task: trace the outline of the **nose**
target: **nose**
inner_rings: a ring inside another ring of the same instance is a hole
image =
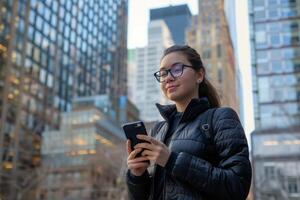
[[[167,83],[171,81],[174,81],[174,77],[172,75],[170,71],[168,71],[168,73],[164,80],[165,83]]]

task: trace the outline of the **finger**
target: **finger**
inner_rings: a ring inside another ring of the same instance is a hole
[[[153,144],[149,143],[141,143],[137,144],[134,148],[136,149],[139,148],[153,150],[154,148]]]
[[[146,162],[141,162],[137,163],[128,165],[128,168],[131,169],[145,168],[149,166],[150,164]]]
[[[155,152],[147,150],[145,150],[142,152],[142,156],[154,156],[157,154]]]
[[[151,143],[156,144],[154,145],[158,145],[161,143],[155,139],[154,138],[147,135],[143,135],[139,134],[141,135],[137,135],[137,138],[148,142]]]
[[[129,140],[128,139],[126,143],[127,145],[127,152],[128,156],[132,151],[131,146],[131,141]]]
[[[144,156],[150,161],[151,163],[151,161],[155,163],[157,159],[157,157],[156,156],[152,156],[148,155],[150,156]]]
[[[129,162],[126,163],[131,164],[141,162],[147,161],[148,160],[147,157],[143,156],[133,159],[127,161]]]
[[[128,159],[129,160],[135,158],[136,155],[140,152],[141,152],[142,149],[138,148],[140,149],[136,149],[129,154]]]

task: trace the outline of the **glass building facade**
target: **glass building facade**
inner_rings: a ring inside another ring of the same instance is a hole
[[[122,148],[120,148],[125,141],[125,137],[120,127],[109,115],[105,114],[105,110],[108,106],[104,99],[99,96],[97,100],[82,98],[74,100],[76,104],[71,112],[62,113],[62,116],[59,130],[45,131],[42,136],[42,157],[43,173],[41,173],[41,181],[38,187],[37,199],[42,200],[53,200],[70,199],[74,200],[91,199],[106,199],[117,200],[121,199],[121,193],[126,194],[124,184],[121,188],[120,185],[116,184],[116,180],[121,178],[123,170],[126,164],[125,160],[126,156]]]
[[[295,0],[273,0],[265,1],[256,0],[249,1],[250,17],[251,44],[252,48],[251,56],[252,58],[253,81],[255,113],[255,123],[256,127],[261,129],[277,127],[282,128],[300,124],[300,47],[299,49],[300,41],[299,29],[300,23],[300,2]]]
[[[61,111],[70,111],[73,97],[87,96],[99,94],[107,94],[110,98],[118,117],[119,95],[126,95],[127,21],[127,0],[93,0],[89,1],[73,0],[2,0],[0,4],[0,105],[1,112],[0,127],[0,173],[10,173],[8,183],[6,178],[1,177],[0,194],[5,196],[8,192],[14,199],[12,191],[18,193],[18,184],[34,174],[25,175],[16,171],[31,169],[40,164],[40,136],[43,130],[58,129]]]
[[[252,159],[254,172],[253,191],[255,200],[274,199],[290,199],[292,200],[300,198],[300,112],[300,7],[300,1],[296,0],[249,0],[249,8],[251,43],[252,75],[253,83],[254,108],[255,126],[256,130],[251,134],[252,142]]]

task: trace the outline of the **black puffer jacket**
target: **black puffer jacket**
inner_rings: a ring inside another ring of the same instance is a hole
[[[200,126],[206,122],[207,114],[206,110],[210,107],[206,99],[193,99],[186,109],[175,132],[173,134],[169,146],[172,152],[166,168],[167,173],[165,177],[165,182],[163,190],[163,199],[168,200],[203,200],[207,199],[212,200],[241,200],[246,199],[250,187],[251,179],[251,169],[247,141],[238,117],[234,110],[230,108],[218,108],[215,112],[212,121],[213,142],[214,148],[207,148],[210,143],[204,133]],[[130,198],[136,200],[143,200],[152,199],[154,185],[153,178],[155,175],[155,166],[153,172],[147,173],[133,181],[130,177],[130,172],[127,173],[127,182]],[[155,127],[150,134],[162,142],[168,130],[168,124],[169,116],[176,111],[175,105],[167,106],[157,105],[160,112],[166,121],[161,123]],[[206,155],[217,155],[213,158]]]

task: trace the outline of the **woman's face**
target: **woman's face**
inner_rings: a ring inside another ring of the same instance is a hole
[[[198,98],[198,91],[199,83],[201,83],[203,79],[203,70],[196,71],[190,67],[183,67],[183,71],[181,76],[174,78],[169,72],[167,76],[161,84],[161,89],[166,97],[171,100],[175,102],[184,102],[189,101],[193,98]],[[166,55],[161,61],[160,66],[160,70],[166,69],[167,70],[177,66],[175,64],[180,63],[191,67],[191,64],[183,53],[177,52],[173,52]]]

